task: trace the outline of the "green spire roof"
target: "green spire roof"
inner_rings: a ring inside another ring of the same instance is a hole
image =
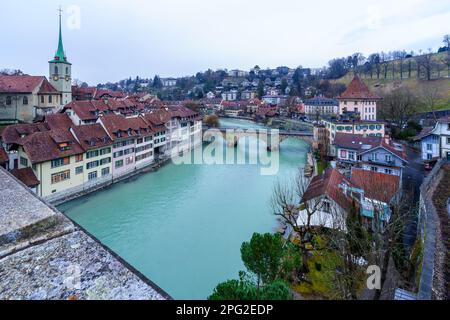
[[[64,51],[62,36],[62,30],[61,15],[61,11],[60,9],[59,22],[59,37],[58,48],[55,55],[54,60],[51,62],[67,62],[67,58]]]

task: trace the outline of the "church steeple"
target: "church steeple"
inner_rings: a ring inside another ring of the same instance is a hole
[[[61,8],[57,11],[59,11],[59,36],[58,47],[53,61],[56,62],[67,62],[67,58],[65,54],[62,37],[62,12]]]
[[[62,34],[62,11],[60,7],[59,12],[59,38],[58,47],[55,55],[53,60],[49,61],[49,79],[51,83],[61,94],[61,105],[65,105],[72,101],[72,90],[71,86],[72,74],[71,69],[72,65],[67,60],[64,49],[63,45]]]

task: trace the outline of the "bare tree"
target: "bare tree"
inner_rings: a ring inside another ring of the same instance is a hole
[[[417,111],[417,100],[413,93],[409,89],[405,88],[400,88],[392,91],[384,96],[380,104],[380,110],[379,108],[380,116],[387,121],[391,121],[396,124],[399,128],[403,128],[404,126]]]
[[[421,92],[420,98],[423,104],[426,108],[428,110],[432,113],[435,121],[437,121],[437,116],[436,118],[435,110],[437,102],[441,99],[441,95],[438,89],[435,87],[427,85],[422,87]]]
[[[425,70],[426,78],[429,82],[431,80],[433,65],[433,55],[431,51],[431,49],[429,49],[428,53],[426,53],[422,55],[416,57],[416,61],[419,69],[421,68]],[[420,71],[419,70],[419,75],[420,75]]]

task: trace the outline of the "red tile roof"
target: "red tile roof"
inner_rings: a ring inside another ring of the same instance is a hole
[[[121,115],[111,114],[105,115],[99,118],[109,135],[113,140],[125,138],[130,137],[137,137],[144,136],[152,134],[151,128],[141,117],[127,118]]]
[[[5,128],[2,133],[2,141],[6,144],[11,144],[18,143],[25,137],[37,132],[44,132],[50,129],[47,123],[34,123],[32,124],[23,124],[11,125]]]
[[[113,144],[107,133],[100,124],[93,124],[91,125],[87,125],[77,126],[72,128],[74,134],[78,141],[85,150],[95,149],[107,146]]]
[[[351,181],[359,188],[363,189],[365,193],[365,197],[369,199],[381,201],[385,203],[390,203],[393,198],[397,193],[400,187],[400,176],[391,175],[362,169],[353,168],[351,174]]]
[[[39,185],[40,183],[31,167],[26,167],[28,168],[16,169],[11,170],[11,174],[23,183],[29,188],[33,188]]]
[[[48,126],[51,130],[56,129],[65,129],[67,130],[75,125],[73,123],[69,116],[65,113],[58,113],[56,114],[49,114],[45,115],[44,120],[44,122],[48,124]]]
[[[84,151],[69,131],[56,129],[56,130],[34,133],[23,139],[21,143],[30,160],[33,164],[71,156],[84,153]],[[64,144],[64,142],[68,144],[69,149],[67,150],[60,148],[60,144]]]
[[[353,202],[352,198],[348,196],[344,193],[343,189],[339,187],[341,184],[345,184],[350,187],[354,187],[354,184],[338,171],[339,170],[332,168],[328,168],[324,173],[313,178],[310,183],[302,198],[303,202],[312,200],[318,197],[326,195],[332,199],[344,209],[347,210],[351,207]]]
[[[334,144],[335,146],[347,149],[356,150],[360,154],[366,153],[381,147],[385,149],[395,155],[406,161],[407,157],[405,147],[401,144],[395,143],[388,136],[384,137],[380,137],[366,136],[354,134],[350,134],[338,132],[334,140]]]
[[[42,82],[46,78],[43,76],[0,76],[0,93],[32,93]]]
[[[349,149],[361,151],[359,150],[369,150],[367,149],[363,149],[363,146],[367,146],[371,149],[375,147],[380,145],[383,137],[378,137],[368,136],[364,137],[363,135],[351,134],[337,132],[334,141],[334,145],[344,148]]]
[[[340,99],[376,99],[380,99],[380,97],[370,92],[369,88],[366,85],[360,78],[356,73],[354,77],[354,78],[348,86],[346,90],[337,98]]]
[[[38,92],[38,94],[58,94],[59,92],[45,77],[42,83]]]

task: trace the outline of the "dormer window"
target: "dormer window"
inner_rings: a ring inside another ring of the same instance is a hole
[[[66,151],[70,150],[70,145],[69,147],[68,143],[62,143],[58,145],[60,146],[59,147],[60,151]]]

